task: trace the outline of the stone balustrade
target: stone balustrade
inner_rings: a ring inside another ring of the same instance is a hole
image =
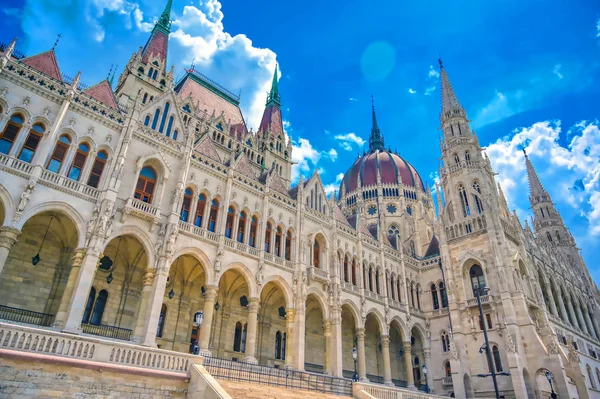
[[[407,389],[385,386],[377,384],[372,384],[360,382],[353,382],[353,397],[361,399],[369,399],[373,398],[378,399],[423,399],[442,398],[441,396]],[[368,395],[364,395],[365,392]]]

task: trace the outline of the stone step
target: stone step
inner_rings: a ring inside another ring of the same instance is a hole
[[[234,399],[342,399],[351,397],[323,393],[319,392],[264,385],[239,381],[226,380],[222,379],[216,379],[219,383],[228,394]]]

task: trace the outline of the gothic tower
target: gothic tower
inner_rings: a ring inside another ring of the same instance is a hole
[[[116,96],[119,103],[125,105],[130,105],[139,93],[142,103],[150,102],[156,97],[167,90],[172,88],[173,80],[173,66],[168,73],[166,67],[168,48],[168,39],[170,34],[171,22],[170,17],[172,4],[172,0],[168,0],[164,10],[156,23],[146,44],[132,55],[124,71],[119,78],[116,90]]]
[[[278,88],[278,69],[276,65],[273,77],[271,89],[268,95],[265,108],[257,134],[259,146],[264,155],[264,164],[267,169],[274,169],[285,180],[287,184],[291,184],[292,158],[291,160],[292,147],[291,142],[284,133],[281,111],[281,100]]]

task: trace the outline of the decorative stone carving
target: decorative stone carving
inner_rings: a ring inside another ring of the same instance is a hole
[[[17,208],[17,212],[20,213],[25,209],[30,200],[31,195],[37,183],[38,182],[34,179],[30,179],[23,192],[20,196],[19,204],[18,204]]]
[[[263,273],[265,265],[264,260],[265,259],[260,259],[258,265],[258,270],[256,276],[256,281],[258,288],[259,293],[262,289],[263,282],[264,278]]]
[[[27,96],[23,98],[22,103],[22,107],[23,105],[26,109],[27,108],[31,101],[31,98],[28,96]]]

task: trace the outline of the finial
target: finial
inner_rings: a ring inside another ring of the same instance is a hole
[[[526,158],[527,156],[527,154],[526,149],[527,148],[523,147],[522,150],[525,156]]]
[[[107,75],[106,81],[107,80],[109,80],[111,75],[113,71],[114,64],[111,64],[109,71]]]
[[[52,50],[54,50],[58,44],[60,39],[62,35],[59,33],[57,36],[57,38],[52,48]]]
[[[374,97],[375,96],[371,95],[372,101],[372,108],[374,112]]]
[[[438,58],[438,62],[441,70],[443,67],[443,63],[441,57],[441,53]]]
[[[116,64],[113,70],[112,75],[109,80],[109,82],[111,86],[112,87],[117,68],[118,68],[118,64],[117,66]]]

